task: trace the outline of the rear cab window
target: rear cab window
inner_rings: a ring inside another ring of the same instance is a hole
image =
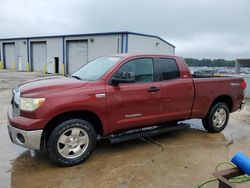
[[[162,81],[176,79],[180,78],[180,73],[179,69],[175,60],[170,58],[161,58],[159,59],[160,71],[160,81]]]

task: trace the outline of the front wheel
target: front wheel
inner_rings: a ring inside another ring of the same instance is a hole
[[[229,118],[229,111],[228,106],[224,103],[220,102],[222,103],[218,103],[211,108],[208,113],[206,117],[203,119],[202,120],[203,125],[206,130],[213,133],[221,132],[226,126],[228,122]]]
[[[84,120],[80,119],[71,119],[63,122],[56,127],[51,133],[48,139],[47,144],[47,149],[49,157],[56,163],[62,166],[69,166],[78,164],[86,160],[91,154],[95,146],[96,142],[96,134],[95,130],[92,125],[88,122]]]

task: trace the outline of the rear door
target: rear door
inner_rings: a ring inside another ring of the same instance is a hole
[[[159,82],[155,80],[155,73],[154,58],[139,58],[128,61],[120,67],[114,75],[121,72],[132,72],[135,74],[136,82],[134,83],[122,83],[117,86],[113,85],[107,85],[106,89],[107,99],[107,114],[110,127],[111,131],[129,128],[134,127],[132,128],[138,127],[144,125],[150,125],[158,122],[159,108],[159,99],[160,95],[159,88]]]
[[[164,122],[176,120],[186,119],[190,117],[193,100],[194,91],[193,90],[193,83],[192,78],[181,78],[181,74],[178,66],[175,59],[169,58],[159,58],[158,61],[160,76],[160,122]]]

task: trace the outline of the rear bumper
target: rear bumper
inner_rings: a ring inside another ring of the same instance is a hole
[[[239,110],[241,111],[245,108],[246,102],[243,100],[241,103]]]
[[[43,131],[41,130],[27,131],[20,129],[14,127],[10,125],[8,125],[8,130],[10,138],[13,143],[23,147],[31,149],[40,150],[41,139],[42,133]]]

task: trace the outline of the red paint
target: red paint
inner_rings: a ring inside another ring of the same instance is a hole
[[[243,79],[239,78],[205,78],[193,79],[185,62],[182,58],[171,56],[143,55],[123,55],[122,60],[112,68],[98,81],[85,81],[77,80],[73,78],[57,77],[42,78],[30,81],[20,85],[21,92],[21,96],[26,97],[42,97],[46,98],[45,103],[34,112],[21,112],[20,116],[12,117],[12,110],[10,109],[8,115],[9,122],[14,126],[26,130],[30,130],[43,129],[51,119],[63,113],[80,110],[86,110],[94,113],[101,119],[103,126],[103,135],[108,135],[119,130],[155,124],[156,123],[194,118],[204,118],[214,100],[218,97],[223,96],[227,96],[231,97],[233,104],[232,112],[238,110],[244,97],[244,90],[246,85]],[[181,78],[172,80],[147,83],[120,84],[117,86],[110,85],[109,82],[112,76],[118,69],[123,64],[127,61],[138,57],[158,57],[171,58],[175,59],[181,74]],[[155,92],[148,92],[147,89],[152,86],[159,87],[161,91]],[[127,114],[141,114],[141,117],[126,118]],[[106,93],[106,98],[96,98],[96,94]],[[233,86],[229,84],[233,82],[239,86]]]
[[[243,90],[246,89],[247,85],[246,81],[243,79],[240,83],[240,85]]]

